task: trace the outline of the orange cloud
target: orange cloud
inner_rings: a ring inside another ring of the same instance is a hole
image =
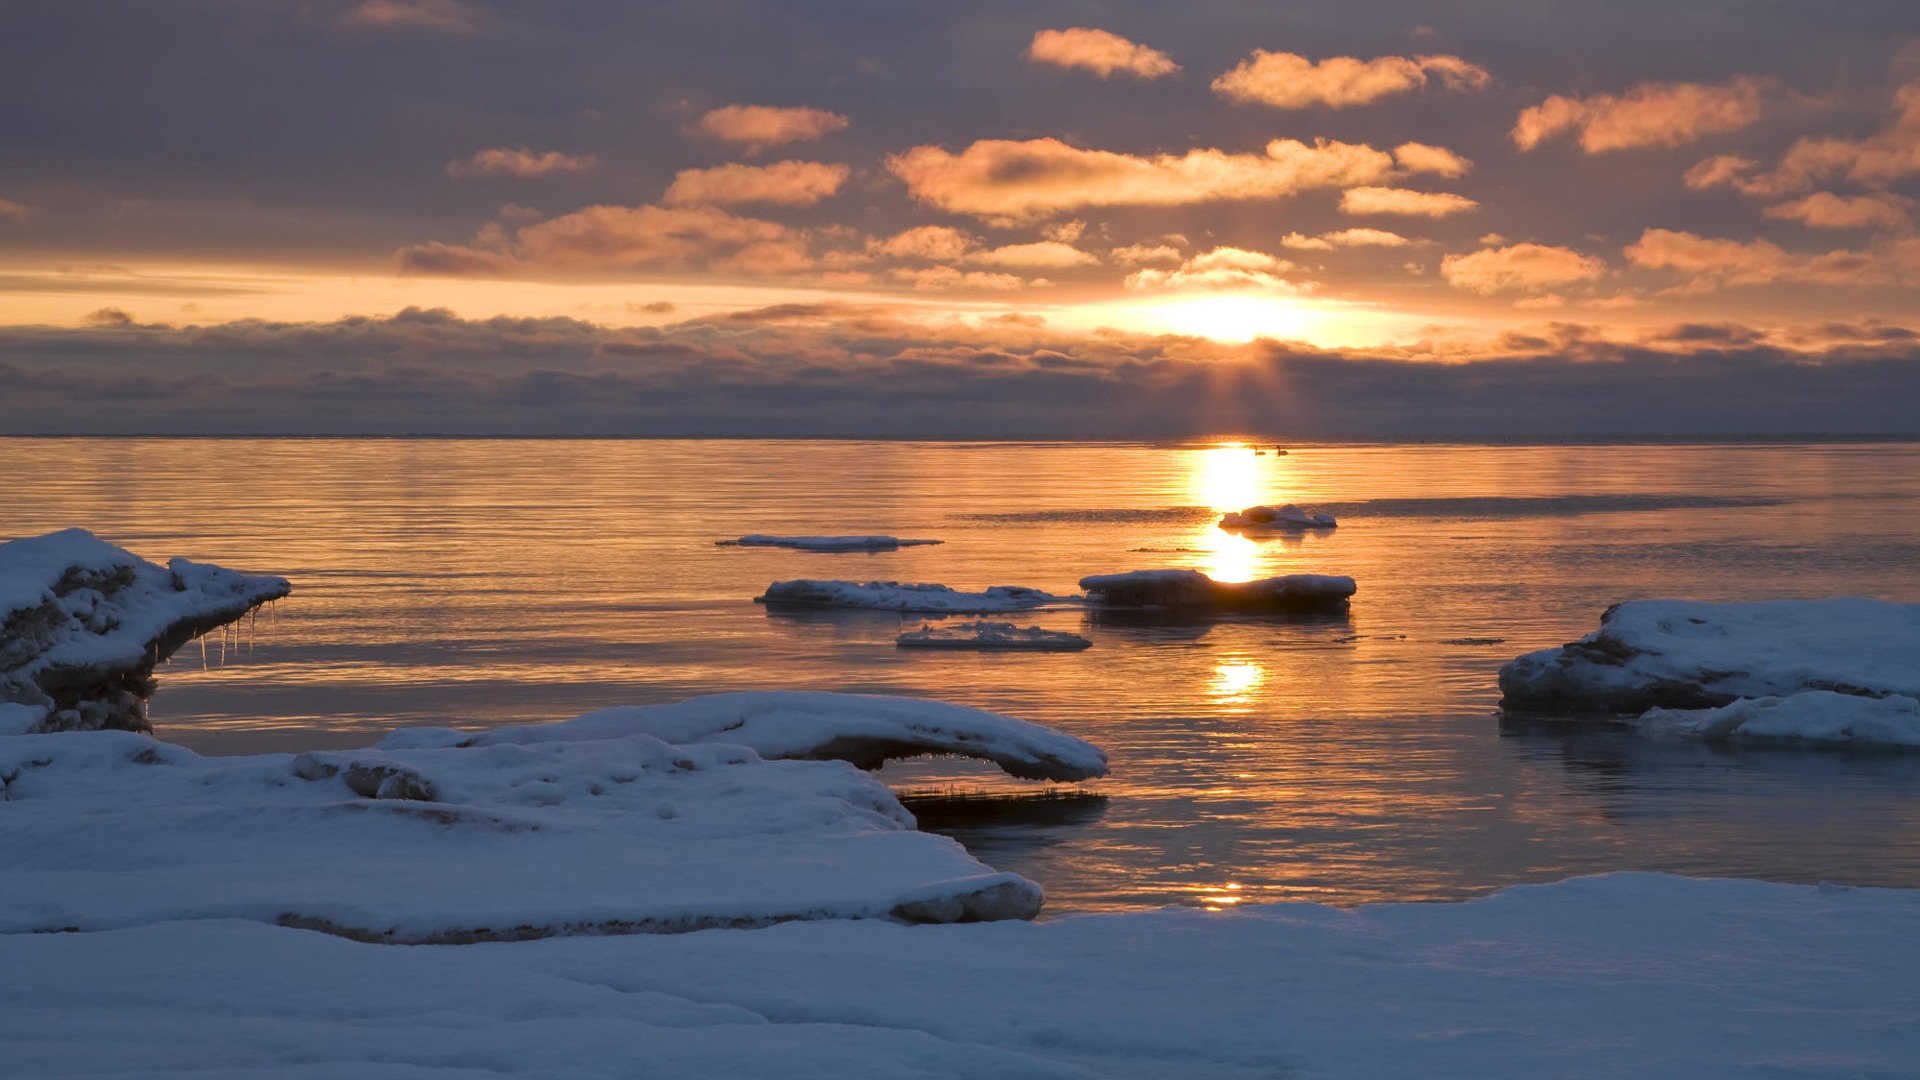
[[[1791,145],[1772,170],[1763,171],[1753,159],[1722,155],[1703,160],[1686,173],[1685,181],[1694,191],[1725,185],[1750,196],[1773,197],[1804,191],[1829,178],[1842,177],[1871,188],[1882,188],[1908,177],[1920,174],[1920,79],[1899,87],[1894,94],[1895,117],[1885,129],[1865,139],[1828,137],[1804,138]]]
[[[1510,135],[1523,152],[1560,133],[1577,131],[1580,148],[1590,154],[1647,146],[1675,146],[1693,142],[1709,134],[1738,131],[1761,118],[1766,80],[1741,75],[1722,85],[1641,83],[1622,94],[1598,94],[1583,98],[1555,95],[1521,112]]]
[[[478,31],[478,13],[456,0],[364,0],[341,15],[337,23],[343,29],[361,32],[389,32],[422,31],[470,36]]]
[[[1343,193],[1339,206],[1341,212],[1351,214],[1384,214],[1440,218],[1476,209],[1479,204],[1474,200],[1456,194],[1423,192],[1398,188],[1364,186],[1350,189]]]
[[[1329,250],[1358,247],[1385,247],[1392,248],[1408,246],[1412,241],[1401,235],[1390,231],[1367,228],[1354,228],[1310,236],[1297,232],[1288,233],[1281,241],[1282,246],[1296,250]]]
[[[1023,279],[1013,274],[976,271],[963,271],[945,265],[928,268],[898,268],[888,272],[891,278],[911,284],[915,289],[924,291],[947,290],[1012,291],[1028,287],[1042,287],[1051,284],[1044,279]]]
[[[1061,269],[1099,264],[1098,258],[1069,244],[1056,241],[1044,241],[1032,243],[1009,245],[975,253],[966,258],[970,262],[1013,268],[1050,268]]]
[[[496,175],[505,175],[521,178],[534,178],[552,174],[583,173],[597,167],[598,159],[592,154],[570,155],[555,151],[535,152],[525,147],[485,149],[466,159],[449,162],[445,168],[447,175],[456,178]]]
[[[1026,54],[1031,61],[1070,69],[1077,68],[1090,71],[1104,79],[1120,74],[1143,79],[1153,79],[1177,73],[1182,69],[1164,53],[1100,29],[1078,27],[1062,30],[1043,30],[1036,33]]]
[[[1395,175],[1393,157],[1369,146],[1319,140],[1312,145],[1289,139],[1270,141],[1264,154],[1232,154],[1210,148],[1146,157],[1077,148],[1051,137],[1024,141],[986,140],[975,142],[957,154],[936,146],[917,146],[888,159],[888,168],[905,182],[913,199],[948,211],[1006,223],[1027,222],[1085,206],[1168,206],[1217,201],[1277,198],[1305,190],[1366,184]]]
[[[1429,173],[1446,178],[1456,178],[1464,175],[1473,168],[1472,161],[1444,147],[1412,142],[1408,142],[1396,147],[1392,152],[1396,160],[1404,170],[1414,173]]]
[[[1920,240],[1906,239],[1886,243],[1866,251],[1840,250],[1809,254],[1792,254],[1766,240],[1744,241],[1708,238],[1682,231],[1649,228],[1637,242],[1624,250],[1631,263],[1642,268],[1672,270],[1690,277],[1682,292],[1699,292],[1722,286],[1760,285],[1781,282],[1801,282],[1842,285],[1872,285],[1908,282],[1920,277]]]
[[[1224,289],[1259,289],[1294,292],[1306,291],[1307,286],[1279,276],[1296,268],[1294,264],[1266,253],[1231,247],[1221,247],[1193,257],[1172,270],[1144,269],[1133,272],[1124,279],[1125,287],[1133,290]]]
[[[753,166],[731,163],[705,169],[690,169],[679,172],[662,199],[668,205],[708,204],[717,205],[758,202],[795,206],[811,206],[836,193],[849,176],[850,171],[847,165],[790,160],[760,166]]]
[[[1766,208],[1763,213],[1770,218],[1800,221],[1813,228],[1899,230],[1911,227],[1914,200],[1889,193],[1854,196],[1842,196],[1825,192],[1818,192],[1800,199]]]
[[[398,267],[401,274],[455,277],[487,277],[510,276],[521,268],[511,256],[483,249],[433,242],[404,248],[398,254]]]
[[[1534,292],[1598,280],[1607,274],[1607,265],[1603,260],[1582,254],[1569,248],[1524,242],[1506,247],[1490,248],[1463,255],[1449,255],[1442,260],[1441,274],[1452,287],[1485,295],[1506,291]],[[1554,302],[1544,297],[1536,297],[1532,306],[1551,306]]]
[[[595,271],[699,267],[724,273],[783,274],[813,269],[808,234],[773,222],[738,216],[709,206],[670,208],[647,205],[636,207],[597,205],[539,223],[520,227],[510,241],[498,226],[483,231],[479,247],[459,247],[435,243],[405,248],[398,254],[402,271],[454,275],[501,274],[531,270]]]
[[[1334,108],[1363,105],[1385,97],[1426,88],[1432,76],[1448,91],[1458,92],[1481,89],[1492,83],[1488,70],[1451,55],[1407,57],[1385,56],[1363,61],[1353,57],[1333,57],[1317,62],[1297,54],[1256,49],[1249,58],[1213,81],[1213,92],[1235,102],[1263,104],[1284,109],[1299,109],[1319,105]]]
[[[749,154],[767,147],[802,141],[815,141],[849,126],[849,119],[842,114],[806,107],[775,107],[756,105],[729,105],[706,112],[690,129],[693,134],[746,145]]]
[[[878,254],[894,257],[949,262],[959,259],[975,245],[973,238],[960,230],[946,226],[922,226],[903,231],[886,240],[869,244],[870,250]]]
[[[1179,263],[1184,259],[1181,251],[1177,248],[1167,245],[1136,244],[1113,249],[1108,255],[1112,260],[1123,265],[1137,266],[1152,263]]]

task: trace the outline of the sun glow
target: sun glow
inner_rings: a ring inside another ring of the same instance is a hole
[[[1310,340],[1320,318],[1291,299],[1248,295],[1207,295],[1146,307],[1148,318],[1158,320],[1170,332],[1229,342],[1246,342],[1262,337],[1289,340]]]

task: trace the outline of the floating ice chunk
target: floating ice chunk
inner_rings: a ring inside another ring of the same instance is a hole
[[[1079,580],[1090,605],[1119,608],[1181,608],[1225,611],[1322,613],[1346,611],[1357,587],[1352,577],[1298,574],[1238,583],[1218,582],[1198,571],[1186,569],[1162,569],[1090,576]]]
[[[821,552],[877,552],[895,550],[902,547],[936,545],[944,542],[936,539],[905,539],[884,535],[806,536],[783,536],[752,534],[732,540],[716,541],[717,546],[748,546],[779,547]]]
[[[862,608],[921,613],[990,613],[1027,610],[1078,598],[1056,596],[1037,589],[1015,586],[993,586],[981,592],[962,592],[940,583],[906,584],[890,581],[855,582],[851,581],[799,579],[772,583],[756,601],[764,604]]]
[[[1091,744],[1045,727],[984,710],[926,699],[797,691],[764,691],[707,695],[672,704],[604,709],[561,723],[495,729],[471,734],[429,728],[426,737],[444,746],[451,739],[470,746],[583,741],[646,734],[677,745],[719,743],[744,746],[766,759],[843,759],[865,768],[876,768],[886,760],[930,754],[954,754],[990,760],[1018,778],[1054,780],[1082,780],[1107,775],[1106,754]],[[380,744],[384,749],[418,744],[421,737],[404,728]]]
[[[1681,709],[1716,708],[1740,698],[1783,696],[1824,689],[1857,696],[1920,695],[1920,605],[1848,598],[1725,603],[1655,600],[1622,602],[1604,612],[1599,630],[1569,644],[1520,656],[1500,670],[1503,707],[1520,711],[1633,715],[1654,707]]]
[[[963,921],[1032,917],[1042,902],[1037,884],[982,865],[951,839],[921,832],[888,787],[844,761],[768,759],[848,757],[866,764],[903,753],[945,752],[987,757],[1019,775],[1056,778],[1103,775],[1105,756],[1081,740],[1003,716],[936,702],[826,694],[736,694],[649,708],[604,710],[566,723],[474,733],[405,731],[367,750],[211,758],[128,732],[25,735],[0,741],[0,934],[63,929],[97,930],[177,919],[235,918],[315,929],[367,941],[443,943],[760,925],[799,919],[888,918],[904,921]]]
[[[1780,697],[1742,698],[1717,708],[1685,710],[1654,708],[1640,716],[1633,725],[1644,734],[1715,741],[1773,744],[1795,744],[1846,747],[1920,747],[1920,699],[1900,694],[1877,698],[1815,690]]]
[[[38,717],[29,726],[14,716],[0,725],[0,731],[117,728],[146,729],[145,705],[154,666],[195,635],[234,620],[261,603],[287,595],[291,587],[283,578],[246,575],[216,566],[175,558],[163,569],[79,528],[0,544],[0,702],[34,709]]]
[[[1281,506],[1254,506],[1238,512],[1229,512],[1220,519],[1219,527],[1228,530],[1285,530],[1330,529],[1337,526],[1337,520],[1332,514],[1304,508],[1294,503]]]
[[[929,625],[899,635],[895,643],[899,647],[984,650],[1048,651],[1079,651],[1090,647],[1092,642],[1083,636],[1069,632],[1047,630],[1036,626],[1020,627],[1013,623],[977,621],[950,626],[936,627]]]

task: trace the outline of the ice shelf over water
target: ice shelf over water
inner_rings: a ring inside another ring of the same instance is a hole
[[[855,582],[851,581],[799,579],[773,582],[755,602],[775,605],[861,608],[916,613],[982,614],[1028,610],[1079,598],[1056,596],[1037,589],[1015,586],[992,586],[980,592],[962,592],[940,583],[903,584],[891,581]]]
[[[0,734],[43,730],[146,729],[145,698],[152,692],[152,668],[195,635],[235,620],[260,604],[287,595],[291,587],[284,578],[249,575],[176,557],[163,568],[77,528],[0,544]]]
[[[1523,655],[1501,669],[1502,706],[1513,713],[1625,718],[1648,734],[1720,740],[1814,744],[1920,746],[1920,605],[1845,598],[1727,603],[1651,600],[1620,603],[1603,614],[1599,630],[1567,645]]]
[[[1079,580],[1089,605],[1113,608],[1169,608],[1231,612],[1308,613],[1337,613],[1346,611],[1357,587],[1352,577],[1300,574],[1242,582],[1219,582],[1198,571],[1187,569],[1162,569],[1089,576]]]
[[[1220,528],[1232,531],[1293,531],[1311,529],[1331,529],[1337,527],[1338,521],[1332,514],[1291,504],[1280,506],[1256,506],[1223,515],[1219,523]]]
[[[716,541],[717,546],[778,547],[820,552],[879,552],[895,550],[902,547],[936,545],[944,542],[936,539],[905,539],[884,535],[802,536],[784,536],[752,534],[729,540]]]
[[[913,648],[1000,651],[1042,651],[1067,652],[1085,650],[1093,644],[1088,638],[1070,632],[1047,630],[1037,626],[1021,627],[1009,622],[977,621],[950,626],[923,625],[920,629],[900,634],[895,641],[898,647]]]
[[[1920,892],[1616,874],[1508,890],[1467,903],[1401,903],[1342,910],[1299,902],[1211,913],[1192,908],[965,926],[904,926],[882,921],[799,922],[757,930],[528,941],[447,948],[394,948],[239,920],[149,923],[95,934],[0,934],[0,1038],[6,1075],[36,1078],[242,1076],[423,1080],[573,1077],[1050,1080],[1251,1080],[1255,1077],[1520,1080],[1729,1080],[1754,1077],[1881,1078],[1910,1077],[1920,1056]]]
[[[1075,738],[991,713],[928,701],[826,694],[727,694],[656,707],[605,710],[568,722],[477,733],[410,728],[367,750],[212,758],[126,731],[0,737],[0,933],[121,927],[171,919],[232,918],[310,928],[374,942],[451,942],[760,925],[795,919],[878,918],[931,922],[1032,917],[1043,897],[1034,882],[984,866],[951,839],[922,832],[887,787],[845,761],[775,759],[847,756],[866,763],[912,753],[961,753],[993,760],[1026,777],[1083,777],[1105,774],[1104,754]]]

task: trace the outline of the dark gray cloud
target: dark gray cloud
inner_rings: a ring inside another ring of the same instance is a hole
[[[185,328],[144,326],[109,317],[84,330],[0,329],[0,434],[198,433],[1170,438],[1231,432],[1305,438],[1408,436],[1920,433],[1920,349],[1905,327],[1846,327],[1843,343],[1800,347],[1771,344],[1737,327],[1684,326],[1631,343],[1609,342],[1595,328],[1565,325],[1489,343],[1471,362],[1425,363],[1398,353],[1332,353],[1266,342],[1237,347],[1166,336],[1067,339],[1030,326],[921,330],[877,311],[793,305],[652,329],[609,329],[565,318],[464,320],[434,310],[316,324],[248,322]]]

